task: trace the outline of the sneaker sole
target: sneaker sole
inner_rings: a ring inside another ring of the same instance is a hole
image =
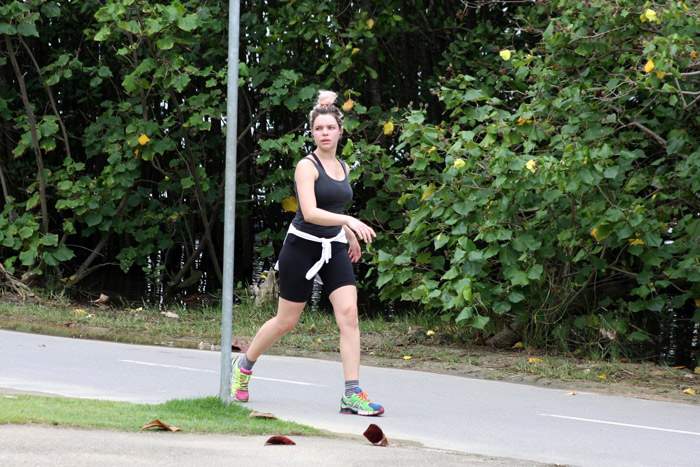
[[[341,414],[357,415],[366,416],[375,416],[382,415],[384,412],[384,408],[382,408],[378,411],[369,411],[355,410],[351,408],[341,408],[340,411]]]

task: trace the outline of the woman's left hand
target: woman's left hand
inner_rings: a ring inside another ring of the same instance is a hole
[[[348,252],[351,262],[355,263],[360,261],[362,253],[361,248],[359,244],[360,243],[356,241],[354,242],[350,242]]]

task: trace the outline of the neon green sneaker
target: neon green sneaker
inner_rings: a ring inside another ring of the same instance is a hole
[[[345,397],[345,394],[341,399],[340,413],[347,414],[354,414],[366,416],[374,416],[384,414],[384,409],[381,405],[371,402],[369,398],[365,392],[358,388],[357,387],[356,393],[349,397]]]
[[[248,385],[253,371],[246,370],[239,367],[241,356],[239,355],[232,361],[231,382],[231,393],[234,399],[239,402],[247,402],[249,399]]]

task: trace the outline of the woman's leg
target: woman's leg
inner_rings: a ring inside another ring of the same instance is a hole
[[[329,296],[340,332],[340,353],[344,372],[344,376],[346,381],[359,379],[360,357],[360,337],[357,302],[357,290],[355,285],[343,286],[333,291]]]
[[[262,354],[279,340],[283,336],[294,328],[300,317],[306,302],[291,302],[280,297],[278,303],[278,310],[276,316],[264,323],[258,331],[246,353],[247,358],[251,361],[256,361]]]

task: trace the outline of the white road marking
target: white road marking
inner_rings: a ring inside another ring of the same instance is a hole
[[[650,426],[631,424],[616,422],[583,418],[549,414],[539,414],[542,416],[565,419],[594,423],[611,425],[634,428],[644,429],[649,430],[691,435],[700,436],[700,432],[695,432],[671,429]]]
[[[130,360],[119,360],[120,362],[159,367],[198,372],[213,373],[217,374],[220,372],[210,370],[187,367],[172,365],[147,362]],[[291,384],[307,386],[328,387],[327,385],[312,383],[279,379],[262,377],[252,376],[253,379]]]

